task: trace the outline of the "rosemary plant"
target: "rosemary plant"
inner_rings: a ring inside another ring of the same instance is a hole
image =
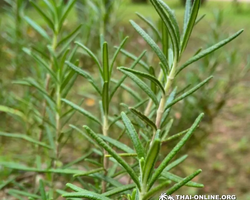
[[[96,177],[103,171],[106,178],[105,182],[100,190],[92,191],[80,188],[75,185],[69,184],[66,185],[76,192],[63,194],[63,197],[71,198],[106,199],[110,199],[115,195],[120,196],[125,193],[127,198],[131,200],[147,200],[164,191],[168,194],[172,194],[182,186],[203,187],[203,185],[190,181],[202,171],[198,170],[184,178],[181,178],[169,172],[169,170],[181,163],[187,156],[182,157],[170,163],[173,158],[180,150],[193,133],[198,126],[204,114],[200,114],[189,129],[175,135],[177,137],[184,136],[168,154],[158,166],[156,166],[159,156],[161,145],[164,141],[168,140],[168,133],[171,127],[172,122],[168,117],[170,110],[173,105],[187,97],[206,84],[213,77],[209,77],[192,88],[180,95],[176,95],[176,89],[172,89],[176,78],[180,72],[188,66],[200,59],[208,55],[231,41],[241,34],[243,29],[228,38],[208,48],[197,53],[181,65],[179,63],[186,48],[197,19],[200,4],[200,0],[195,0],[192,6],[191,0],[187,1],[184,22],[183,32],[181,34],[179,25],[173,12],[163,0],[150,0],[151,3],[160,17],[163,25],[161,36],[161,42],[162,50],[155,42],[138,24],[131,20],[131,24],[151,48],[153,52],[157,55],[160,61],[159,65],[160,69],[158,76],[154,76],[157,68],[149,67],[141,62],[141,57],[131,56],[129,58],[134,58],[136,63],[131,68],[123,67],[117,67],[124,75],[120,82],[121,84],[128,76],[148,96],[149,100],[146,109],[142,110],[140,106],[124,106],[128,109],[123,112],[114,120],[109,120],[109,108],[114,92],[109,92],[111,87],[110,78],[112,76],[113,60],[109,65],[107,43],[102,43],[103,58],[101,65],[95,56],[85,48],[89,54],[93,57],[98,67],[103,86],[99,88],[87,74],[78,68],[72,65],[76,72],[88,79],[100,95],[103,109],[102,116],[103,122],[81,108],[73,104],[67,100],[64,101],[83,114],[100,124],[103,128],[102,134],[98,134],[90,127],[86,125],[83,126],[87,137],[94,145],[103,149],[103,163],[102,167],[79,174],[79,176],[92,176]],[[110,137],[110,127],[114,124],[118,123],[121,118],[124,129],[131,141],[133,149],[130,147]],[[122,175],[128,177],[130,185],[121,185],[112,183],[108,178],[115,178]],[[139,63],[144,66],[144,71],[133,69]],[[131,118],[136,119],[138,128],[132,123]],[[132,157],[133,161],[129,162],[124,157]],[[112,148],[115,147],[124,153],[119,153]],[[171,181],[178,182],[171,186]],[[122,48],[117,48],[118,53]],[[146,81],[150,81],[150,87]]]
[[[61,194],[64,198],[72,199],[83,198],[99,200],[119,199],[140,200],[148,200],[163,192],[170,195],[183,186],[203,188],[203,184],[190,181],[202,171],[200,169],[183,178],[174,174],[169,171],[184,161],[188,156],[173,159],[191,136],[203,118],[203,113],[198,116],[190,128],[174,135],[175,138],[182,137],[174,147],[159,164],[162,143],[170,140],[168,134],[172,124],[169,114],[174,105],[192,94],[207,83],[213,77],[208,77],[189,90],[181,93],[175,88],[176,79],[183,69],[227,44],[241,34],[242,30],[212,46],[198,52],[180,66],[180,61],[184,53],[197,20],[201,0],[195,0],[193,4],[191,0],[187,0],[185,13],[183,30],[181,31],[173,11],[161,0],[149,0],[159,16],[163,27],[161,33],[152,25],[158,36],[161,44],[159,47],[156,41],[134,21],[130,21],[132,26],[151,48],[159,60],[159,64],[152,63],[148,64],[142,61],[147,51],[142,52],[138,57],[123,49],[129,37],[125,37],[113,54],[104,36],[100,37],[101,59],[79,41],[75,41],[75,46],[70,50],[71,45],[81,30],[81,24],[67,35],[63,30],[66,19],[76,0],[69,1],[65,6],[64,0],[42,0],[47,9],[42,10],[36,2],[30,2],[44,20],[46,27],[41,26],[27,15],[24,20],[41,36],[41,40],[46,42],[47,50],[41,49],[34,46],[23,50],[35,60],[38,67],[35,77],[15,82],[27,86],[34,90],[34,98],[32,105],[34,119],[27,116],[22,112],[4,106],[0,108],[35,126],[31,135],[0,132],[0,136],[24,139],[36,147],[33,153],[37,154],[36,160],[31,168],[17,163],[1,162],[2,166],[15,170],[36,172],[34,188],[32,192],[25,187],[17,185],[20,189],[11,189],[7,193],[21,200],[23,196],[32,199],[59,199]],[[93,88],[98,97],[100,109],[100,115],[90,112],[74,100],[70,100],[69,94],[78,75],[86,79]],[[74,131],[81,133],[87,139],[82,141],[83,145],[87,140],[94,146],[88,153],[69,163],[62,163],[60,159],[60,153],[64,144],[63,139]],[[98,70],[98,79],[82,68],[80,63],[75,59],[77,52],[83,52],[92,58]],[[118,89],[125,89],[135,100],[126,104],[122,102],[123,111],[117,114],[114,102]],[[85,116],[83,129],[71,124],[69,130],[65,127],[76,111]],[[69,179],[67,186],[75,192],[70,192],[65,188],[56,188],[57,174],[70,175],[74,174],[73,178]],[[134,60],[131,67],[120,66],[116,69],[118,56],[120,52]],[[0,186],[0,189],[14,180],[10,179]],[[145,98],[138,98],[140,91],[144,91]],[[37,173],[42,173],[46,175],[42,180]],[[82,160],[84,169],[79,168],[79,164]],[[129,139],[130,144],[125,144],[124,140]],[[75,182],[81,184],[83,188],[79,187]],[[84,177],[88,177],[88,181],[84,181]],[[92,159],[96,156],[98,161]],[[90,177],[95,181],[89,181]],[[50,190],[46,191],[46,185]],[[90,161],[91,165],[85,164]],[[107,3],[112,1],[102,1]],[[127,78],[131,82],[126,82]],[[42,164],[46,164],[45,169]],[[42,162],[43,158],[47,161]]]

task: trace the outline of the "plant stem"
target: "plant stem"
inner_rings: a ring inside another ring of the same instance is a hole
[[[104,176],[108,175],[107,174],[107,170],[109,166],[109,158],[104,155],[107,155],[108,154],[105,149],[103,152],[103,162],[104,172]],[[104,136],[108,136],[109,125],[108,122],[108,116],[106,113],[103,119],[103,134]],[[105,180],[103,180],[102,183],[102,191],[103,193],[107,191],[106,190],[107,184]]]
[[[59,156],[59,139],[61,131],[61,119],[60,121],[61,115],[61,87],[60,82],[57,86],[56,99],[57,97],[57,105],[56,122],[56,137],[55,142],[56,146],[55,151],[56,160],[58,160]]]
[[[153,103],[152,99],[150,99],[147,106],[145,111],[144,114],[146,116],[148,116],[150,113],[152,105],[153,107]],[[163,77],[163,71],[161,70],[158,77],[158,80],[161,81]]]
[[[44,131],[43,124],[44,126],[46,112],[47,102],[46,100],[43,101],[42,110],[42,120],[41,129],[39,135],[39,141],[41,142],[43,138],[43,129]],[[48,92],[49,90],[49,86],[51,77],[49,73],[46,74],[45,87],[45,91]],[[58,38],[57,34],[54,34],[53,37],[52,50],[54,51],[56,50],[57,42],[57,36]],[[53,67],[53,62],[51,57],[50,69],[54,68]]]
[[[156,125],[158,129],[160,129],[162,116],[163,116],[165,106],[167,98],[170,92],[170,89],[172,85],[174,79],[175,73],[176,63],[175,61],[171,69],[169,76],[167,77],[167,81],[164,88],[165,90],[165,94],[162,98],[160,102],[160,104],[157,111],[156,121]]]

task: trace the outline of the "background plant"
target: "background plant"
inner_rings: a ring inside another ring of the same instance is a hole
[[[4,163],[8,166],[12,168],[26,171],[41,172],[47,173],[48,183],[50,187],[50,198],[55,198],[54,194],[55,182],[55,173],[66,174],[63,170],[56,171],[55,169],[61,166],[60,157],[60,152],[69,134],[67,130],[62,130],[72,115],[72,110],[63,110],[62,105],[61,98],[66,97],[76,79],[76,75],[72,73],[69,69],[65,67],[65,59],[73,60],[76,48],[69,53],[69,48],[71,47],[71,43],[76,37],[79,32],[81,25],[72,30],[67,36],[63,31],[63,26],[67,16],[74,5],[76,1],[71,1],[65,5],[63,1],[57,3],[53,1],[43,1],[47,8],[44,12],[37,3],[31,2],[34,8],[43,19],[49,31],[46,30],[28,16],[24,17],[26,21],[41,37],[45,44],[41,50],[38,46],[31,46],[31,48],[24,48],[23,51],[34,59],[35,66],[33,77],[29,77],[14,83],[30,87],[29,91],[32,96],[30,99],[21,98],[20,101],[26,105],[27,110],[15,110],[1,105],[1,110],[18,116],[23,125],[24,133],[11,133],[1,132],[1,136],[20,138],[30,142],[37,147],[32,149],[33,153],[37,154],[35,163],[33,163],[33,168],[29,168],[16,164]],[[43,158],[45,158],[46,169],[41,168],[41,164]],[[12,195],[18,195],[18,191],[8,192]],[[27,193],[23,196],[31,197],[31,194]],[[35,181],[38,176],[35,175]],[[37,189],[34,186],[34,191]],[[23,188],[24,192],[27,189]],[[43,50],[45,46],[46,51]]]

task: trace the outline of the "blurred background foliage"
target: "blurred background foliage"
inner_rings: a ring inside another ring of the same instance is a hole
[[[175,106],[171,116],[174,122],[170,133],[175,133],[190,126],[199,112],[205,112],[205,118],[200,126],[199,131],[186,148],[191,158],[185,168],[178,168],[179,172],[184,174],[191,171],[197,165],[205,171],[198,182],[205,183],[205,188],[197,191],[202,194],[236,194],[239,199],[250,199],[250,163],[248,162],[250,155],[249,140],[250,121],[249,82],[249,47],[250,29],[249,25],[250,13],[250,7],[248,3],[211,1],[206,1],[200,11],[200,16],[206,14],[204,18],[198,23],[187,49],[186,57],[195,54],[198,48],[205,48],[241,28],[246,29],[242,36],[221,50],[203,59],[196,64],[190,67],[177,79],[181,85],[177,90],[179,92],[190,88],[210,75],[214,75],[214,80],[184,101]],[[45,39],[35,32],[25,20],[23,16],[28,16],[34,20],[50,34],[52,34],[44,21],[29,4],[27,0],[6,0],[0,2],[1,9],[0,32],[0,104],[14,109],[0,112],[0,131],[23,133],[33,137],[39,131],[41,123],[34,112],[33,106],[39,110],[39,96],[35,95],[35,90],[17,85],[14,81],[30,77],[37,79],[44,77],[40,66],[25,53],[24,48],[35,48],[48,55]],[[143,49],[148,48],[145,42],[139,37],[128,23],[128,19],[132,19],[138,22],[156,40],[157,36],[153,29],[134,13],[140,13],[159,29],[161,28],[155,13],[145,0],[78,0],[63,24],[64,28],[62,35],[67,35],[81,23],[82,27],[76,39],[85,45],[100,57],[101,53],[99,45],[100,34],[104,35],[106,40],[112,44],[118,46],[126,35],[130,37],[124,49],[124,55],[120,55],[115,66],[130,66],[133,61],[126,53],[127,51],[137,55],[141,54]],[[33,148],[20,141],[0,137],[0,161],[10,161],[17,160],[24,163],[33,163]],[[66,164],[78,157],[89,149],[89,145],[86,141],[82,142],[82,138],[79,134],[70,132],[67,127],[63,130],[68,134],[63,147],[61,162]],[[99,109],[99,102],[92,89],[85,80],[78,78],[74,87],[70,92],[69,96],[84,105],[89,111],[94,112]],[[17,170],[18,179],[14,178],[0,190],[0,199],[6,196],[8,186],[13,185],[18,188],[30,187],[30,181],[23,177],[29,177],[29,174],[20,174]],[[114,98],[114,104],[118,105],[122,102],[129,104],[136,102],[138,97],[143,98],[144,94],[135,94],[131,99],[131,91],[120,89]],[[97,76],[98,70],[93,67],[94,63],[87,53],[78,52],[79,64],[82,68],[94,74],[94,80]],[[183,1],[167,0],[168,4],[173,7],[179,20],[183,17],[184,13]],[[9,180],[12,170],[5,168],[0,166],[0,180]],[[88,119],[77,114],[69,120],[74,124],[82,125],[82,121],[88,124]],[[148,51],[147,56],[143,59],[145,63],[157,62],[155,55]],[[69,178],[66,176],[57,181],[58,187],[63,187]],[[122,106],[115,106],[111,108],[113,114],[121,112]],[[167,150],[176,143],[174,139],[165,144]],[[41,8],[45,8],[43,1],[36,0]],[[130,81],[125,82],[132,88],[136,87]],[[197,194],[196,189],[189,189],[189,193]],[[122,76],[117,71],[117,79]],[[115,47],[110,51],[115,53]],[[191,85],[184,85],[187,81]],[[19,110],[24,116],[20,116]],[[30,120],[22,120],[23,117]],[[185,195],[188,191],[182,191]]]

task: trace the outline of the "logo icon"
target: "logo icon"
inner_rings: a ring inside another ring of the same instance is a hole
[[[159,198],[159,200],[173,200],[175,199],[171,196],[166,194],[167,193],[162,193]]]

